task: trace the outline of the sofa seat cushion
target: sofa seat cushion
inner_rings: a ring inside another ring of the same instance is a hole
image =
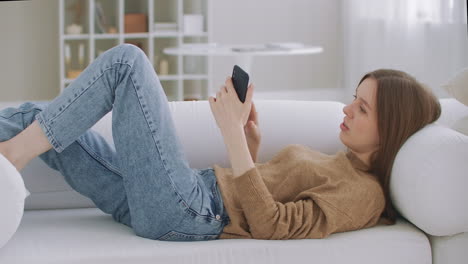
[[[468,106],[468,89],[466,89],[466,85],[468,82],[468,67],[460,70],[453,76],[444,84],[442,86],[449,94],[455,98],[460,102]]]
[[[430,240],[433,254],[433,263],[465,264],[468,262],[468,253],[467,249],[468,241],[468,233],[466,232],[450,236],[436,236],[428,235]]]
[[[424,264],[431,263],[431,250],[429,241],[425,234],[404,219],[398,219],[397,224],[390,226],[381,225],[370,228],[341,233],[336,233],[325,239],[289,240],[278,241],[256,240],[219,240],[199,242],[169,242],[150,240],[136,236],[131,228],[113,221],[111,217],[94,208],[83,209],[43,210],[26,211],[16,234],[0,252],[0,263],[14,263],[18,264],[29,263],[41,264],[68,263],[117,263],[201,263],[205,264],[236,263],[357,263],[362,264],[371,263],[392,264],[399,263]]]

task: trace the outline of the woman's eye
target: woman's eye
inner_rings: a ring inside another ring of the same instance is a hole
[[[366,113],[362,106],[360,106],[360,110],[364,113]]]
[[[355,95],[353,95],[355,101],[357,98],[357,96]]]

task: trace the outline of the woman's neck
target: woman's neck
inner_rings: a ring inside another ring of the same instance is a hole
[[[361,163],[367,167],[370,167],[370,159],[372,152],[365,153],[361,153],[354,151],[353,150],[348,148],[348,151],[352,153],[351,157],[352,156],[354,156],[354,158],[358,160],[359,163]]]

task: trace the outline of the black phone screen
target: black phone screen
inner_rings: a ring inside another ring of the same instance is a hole
[[[232,78],[233,84],[237,94],[241,102],[244,103],[245,101],[249,80],[249,75],[241,68],[237,65],[235,65],[233,69]]]

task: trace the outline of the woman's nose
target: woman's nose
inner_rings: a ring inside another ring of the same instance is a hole
[[[351,109],[351,105],[348,105],[344,107],[343,110],[344,114],[350,117],[352,117],[351,114],[352,113]]]

